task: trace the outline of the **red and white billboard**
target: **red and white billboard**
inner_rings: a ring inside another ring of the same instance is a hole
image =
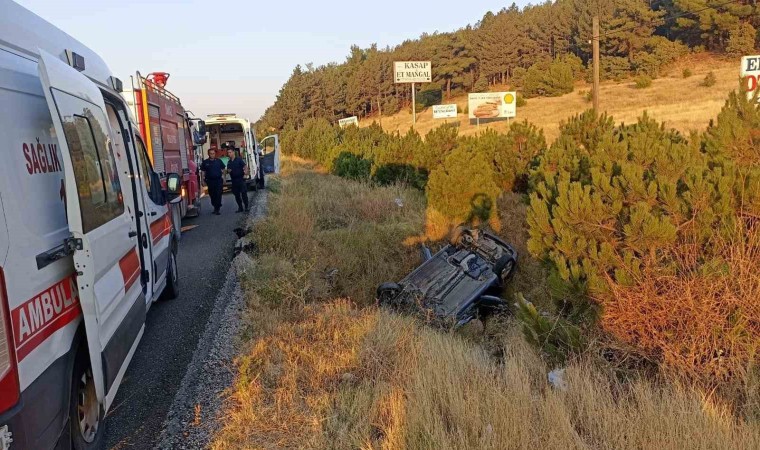
[[[755,56],[747,56],[742,59],[741,75],[745,86],[748,92],[750,99],[760,88],[760,55]]]

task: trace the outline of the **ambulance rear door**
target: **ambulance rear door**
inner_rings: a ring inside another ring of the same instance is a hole
[[[263,139],[260,144],[262,150],[261,163],[264,173],[269,174],[279,174],[280,170],[280,150],[279,135],[270,135]]]
[[[67,247],[72,251],[97,397],[107,410],[142,334],[146,310],[140,280],[141,273],[136,226],[125,207],[121,188],[129,189],[128,174],[122,174],[117,170],[103,95],[94,83],[56,57],[40,50],[39,72],[60,145],[64,169],[66,208],[71,238],[67,240]]]

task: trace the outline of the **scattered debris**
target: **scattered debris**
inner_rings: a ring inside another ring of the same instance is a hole
[[[352,384],[357,381],[357,376],[352,373],[349,372],[345,373],[341,376],[341,381],[345,383]]]
[[[236,256],[243,252],[253,255],[257,253],[258,249],[255,243],[251,241],[244,242],[241,238],[236,244],[234,250],[234,255]]]
[[[552,386],[554,388],[563,391],[567,391],[567,384],[565,378],[565,368],[555,369],[548,373],[548,381]]]
[[[449,245],[429,258],[423,253],[425,261],[420,266],[398,283],[384,283],[377,288],[377,296],[379,303],[397,310],[421,314],[428,322],[438,322],[442,325],[459,327],[479,316],[488,314],[506,307],[505,301],[497,295],[513,275],[517,260],[517,252],[509,245],[497,237],[481,230],[458,227],[452,235]]]
[[[196,225],[190,225],[182,226],[181,229],[181,233],[184,233],[192,230],[198,227],[200,225],[194,224]]]
[[[200,426],[201,422],[201,405],[197,402],[194,408],[194,415],[193,426],[198,427],[196,426]]]
[[[240,238],[241,238],[249,234],[252,230],[248,227],[238,227],[233,230],[236,235]]]
[[[324,274],[324,279],[328,281],[329,283],[333,284],[336,280],[339,270],[336,268],[330,268],[332,269],[327,269]]]

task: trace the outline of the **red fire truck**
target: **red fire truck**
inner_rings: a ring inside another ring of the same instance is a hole
[[[167,173],[179,173],[182,178],[182,200],[173,206],[173,222],[179,235],[181,219],[187,216],[193,217],[199,215],[201,192],[198,185],[197,165],[194,159],[194,142],[191,130],[191,122],[179,99],[165,88],[170,74],[163,72],[153,72],[144,77],[138,72],[132,79],[132,90],[125,90],[123,95],[132,108],[133,113],[145,142],[146,149],[154,169],[160,176],[162,185],[165,185]]]

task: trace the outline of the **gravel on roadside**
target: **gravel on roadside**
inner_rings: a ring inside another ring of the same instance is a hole
[[[196,449],[208,447],[215,431],[220,428],[219,413],[224,403],[224,392],[233,384],[235,375],[234,360],[240,349],[239,342],[239,333],[242,313],[245,306],[245,298],[240,285],[238,275],[240,271],[250,266],[250,258],[244,251],[235,256],[214,304],[214,308],[178,391],[164,422],[160,436],[154,448],[161,449]],[[252,206],[249,220],[257,221],[266,216],[267,190],[261,190],[252,199]],[[235,247],[241,247],[245,238],[240,238]]]

